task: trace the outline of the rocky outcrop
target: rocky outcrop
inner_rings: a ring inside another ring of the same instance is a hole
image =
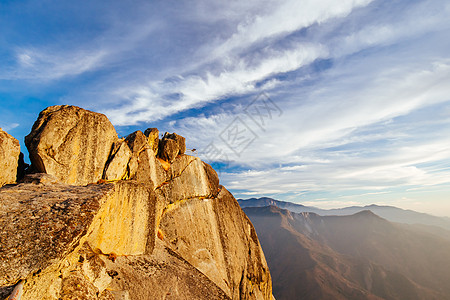
[[[0,177],[0,187],[6,184],[10,184],[16,182],[18,166],[20,151],[20,146],[18,140],[13,137],[4,131],[0,127],[0,166],[1,170]]]
[[[159,141],[159,131],[152,128],[142,132],[136,131],[124,139],[112,139],[106,160],[91,160],[99,164],[86,166],[92,170],[101,169],[100,181],[97,176],[88,177],[82,172],[83,180],[71,180],[72,186],[60,175],[64,172],[63,165],[59,169],[45,168],[46,174],[28,174],[19,184],[0,188],[0,300],[9,294],[19,280],[25,280],[22,299],[246,299],[271,299],[271,280],[268,268],[253,226],[231,194],[220,185],[216,171],[196,157],[184,155],[185,139],[177,134],[167,134]],[[43,157],[41,149],[54,149],[58,160],[74,153],[77,134],[66,132],[57,126],[67,126],[62,122],[38,121],[55,112],[68,111],[73,112],[79,123],[99,116],[84,116],[95,113],[65,106],[48,109],[42,113],[28,138],[30,157]],[[50,132],[64,132],[56,135],[59,146],[34,147],[48,141]],[[176,152],[165,144],[176,142]],[[106,145],[102,142],[90,141],[89,145]],[[95,130],[109,127],[98,123]],[[90,159],[96,151],[82,155]],[[72,136],[69,142],[64,141],[68,136]],[[86,163],[77,161],[81,166]]]
[[[156,155],[158,154],[159,140],[159,130],[156,128],[149,128],[144,131],[145,136],[147,136],[148,140],[148,144],[155,154]]]
[[[200,197],[170,205],[163,215],[161,220],[160,229],[164,237],[174,250],[205,274],[233,299],[270,299],[271,291],[271,281],[267,266],[253,226],[249,220],[242,211],[234,198],[223,186],[216,198],[206,198]]]
[[[115,142],[108,161],[105,166],[103,177],[103,179],[108,180],[116,180],[125,179],[129,172],[128,167],[129,162],[131,158],[132,153],[127,143],[122,139],[122,140]]]
[[[165,133],[164,137],[161,140],[159,144],[159,156],[163,159],[167,161],[172,162],[176,157],[179,153],[181,155],[185,153],[186,149],[185,142],[185,138],[175,133],[169,134],[171,133]]]
[[[78,107],[65,105],[50,107],[41,112],[30,133],[25,139],[25,143],[29,151],[32,165],[37,172],[48,173],[53,175],[65,184],[83,185],[100,180],[113,145],[118,139],[116,131],[105,115],[88,111]]]

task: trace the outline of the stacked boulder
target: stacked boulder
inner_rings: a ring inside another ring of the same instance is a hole
[[[20,184],[4,187],[0,191],[0,240],[8,242],[0,244],[0,300],[9,294],[19,280],[23,283],[24,299],[271,299],[271,280],[268,268],[253,226],[231,194],[220,184],[216,171],[197,157],[185,155],[185,139],[180,135],[167,133],[159,140],[159,131],[155,128],[135,132],[119,140],[113,126],[104,115],[72,106],[52,106],[41,112],[30,133],[25,140],[35,174],[26,175]]]
[[[19,141],[4,131],[0,127],[0,166],[1,170],[0,175],[0,187],[6,184],[11,184],[16,182],[18,169],[19,165],[20,149]]]

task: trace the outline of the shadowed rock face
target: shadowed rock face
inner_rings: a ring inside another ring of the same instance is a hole
[[[18,141],[14,137],[3,131],[0,127],[0,166],[1,170],[0,175],[0,187],[6,184],[10,184],[16,182],[18,164],[20,151],[20,146]]]
[[[183,155],[186,150],[185,142],[185,138],[175,133],[169,134],[171,133],[165,133],[164,137],[161,140],[159,144],[159,157],[167,161],[172,162],[178,154]]]
[[[20,184],[5,187],[0,190],[0,298],[5,298],[20,279],[25,279],[23,299],[247,299],[271,299],[271,280],[268,268],[253,226],[231,194],[220,185],[216,172],[198,158],[181,154],[185,138],[172,134],[165,138],[176,142],[178,151],[175,156],[167,154],[164,147],[154,148],[161,143],[156,129],[138,131],[120,140],[114,135],[107,143],[90,140],[89,145],[110,145],[107,157],[101,160],[90,160],[101,164],[92,166],[82,162],[78,164],[92,170],[99,170],[104,181],[98,181],[98,176],[87,176],[77,165],[70,168],[84,180],[70,179],[71,186],[62,174],[67,171],[65,165],[44,164],[54,158],[44,156],[42,149],[55,149],[55,158],[64,158],[74,154],[75,145],[88,145],[76,140],[82,135],[71,134],[57,126],[68,126],[51,114],[55,113],[73,117],[76,121],[65,120],[75,127],[84,126],[81,120],[103,118],[94,113],[66,106],[46,109],[40,116],[28,138],[30,156],[45,167],[46,174],[28,174]],[[57,133],[58,148],[49,144],[52,131]],[[96,150],[77,158],[77,164],[83,156],[91,159]],[[106,128],[110,125],[97,124],[97,129]],[[69,142],[63,141],[67,136],[72,136]]]

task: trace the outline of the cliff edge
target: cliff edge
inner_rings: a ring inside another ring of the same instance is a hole
[[[219,182],[217,174],[211,167],[196,157],[185,155],[185,139],[179,135],[166,133],[160,140],[157,128],[134,132],[125,138],[119,139],[113,126],[104,115],[72,106],[53,106],[42,111],[25,141],[30,154],[32,172],[14,184],[10,170],[1,183],[0,198],[0,299],[7,298],[19,281],[23,283],[23,299],[272,299],[272,287],[270,273],[253,226],[232,195]],[[14,140],[2,133],[8,140],[0,150],[2,157],[12,157],[7,163],[13,170],[20,152]]]

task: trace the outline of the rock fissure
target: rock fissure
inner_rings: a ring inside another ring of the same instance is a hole
[[[168,184],[177,178],[182,176],[184,171],[187,169],[194,160],[191,160],[178,174],[174,176],[170,175],[170,178],[167,180],[163,182],[158,186],[154,188],[155,191],[159,189]],[[196,198],[194,197],[196,196],[192,197],[190,198]]]

